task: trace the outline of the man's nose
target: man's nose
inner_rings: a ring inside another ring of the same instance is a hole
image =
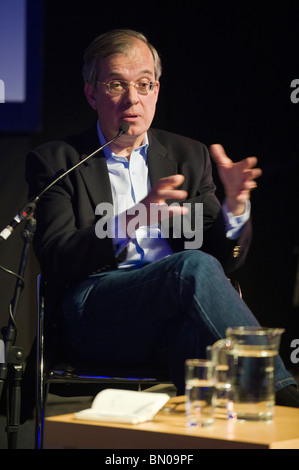
[[[125,101],[129,104],[137,104],[139,101],[139,95],[135,86],[133,85],[135,84],[129,84],[127,89],[125,93]]]

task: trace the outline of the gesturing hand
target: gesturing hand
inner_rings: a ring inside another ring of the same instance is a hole
[[[156,185],[151,189],[146,197],[140,202],[124,213],[126,224],[126,233],[130,238],[137,228],[141,226],[149,226],[161,221],[177,215],[185,215],[189,210],[185,207],[177,204],[168,206],[165,200],[181,200],[187,198],[187,192],[176,188],[182,184],[185,176],[177,174],[160,179]],[[136,217],[136,212],[138,213],[138,217]]]
[[[210,154],[216,164],[220,178],[223,184],[227,203],[230,211],[235,215],[239,215],[243,213],[245,209],[245,202],[250,199],[250,193],[257,185],[255,179],[259,177],[262,173],[261,169],[255,167],[257,163],[257,157],[249,157],[235,163],[227,156],[222,146],[218,144],[214,144],[210,146]]]
[[[156,185],[152,188],[147,196],[141,201],[144,205],[148,206],[148,204],[157,204],[160,206],[166,205],[166,200],[185,199],[187,196],[187,192],[176,188],[182,184],[184,180],[184,176],[177,174],[160,179]],[[174,215],[174,213],[180,214],[184,212],[184,208],[176,207],[169,209],[169,215]]]

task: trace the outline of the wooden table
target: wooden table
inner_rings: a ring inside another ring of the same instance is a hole
[[[44,448],[115,449],[227,449],[235,448],[244,449],[299,449],[299,409],[286,407],[275,407],[275,414],[272,421],[264,422],[249,422],[216,418],[214,424],[207,428],[187,428],[185,419],[184,404],[170,411],[161,410],[155,417],[153,421],[133,425],[105,422],[95,422],[75,419],[74,414],[69,414],[45,418]],[[169,401],[170,406],[177,402],[182,401],[183,397],[175,397]]]

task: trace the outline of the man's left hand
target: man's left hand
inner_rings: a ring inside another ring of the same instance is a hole
[[[224,188],[227,206],[234,216],[240,215],[245,212],[246,201],[250,199],[250,194],[251,190],[257,187],[256,179],[262,174],[262,169],[256,168],[257,161],[257,157],[249,157],[235,163],[227,156],[223,147],[217,143],[210,146],[210,153],[217,166],[218,172]]]

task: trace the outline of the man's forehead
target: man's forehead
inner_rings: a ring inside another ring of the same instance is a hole
[[[131,49],[131,51],[122,53],[116,53],[109,56],[105,58],[101,58],[98,63],[100,69],[104,70],[109,76],[120,74],[125,70],[128,71],[134,70],[140,74],[149,75],[154,75],[155,71],[154,66],[154,61],[151,53],[148,48],[148,53],[143,53],[143,55],[139,49],[139,51]]]

